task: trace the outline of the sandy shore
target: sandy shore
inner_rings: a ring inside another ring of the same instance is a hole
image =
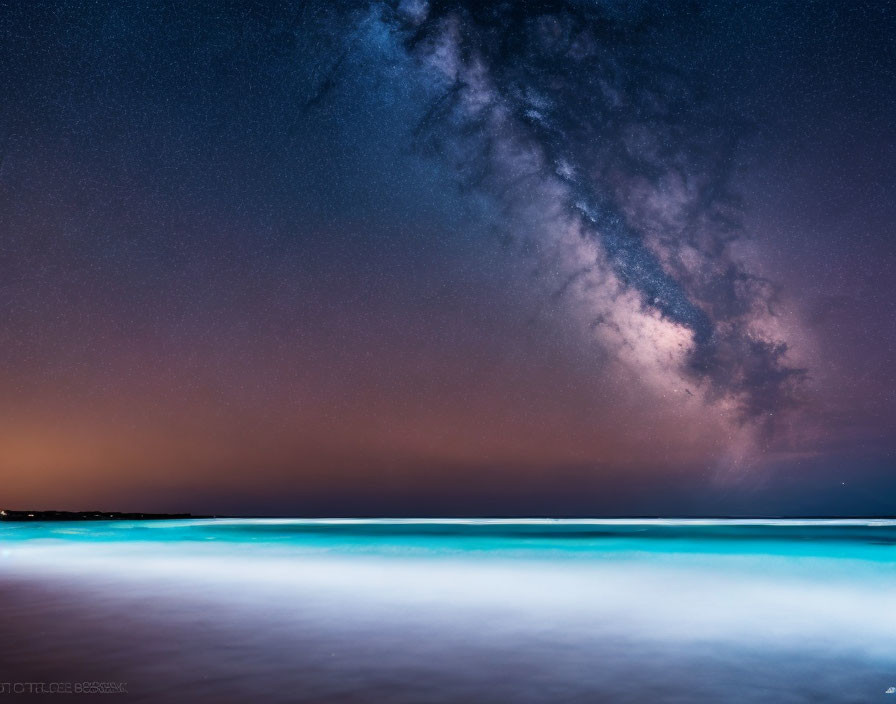
[[[127,694],[80,696],[78,700],[150,702],[347,702],[618,702],[835,702],[871,700],[860,691],[880,694],[894,674],[886,664],[838,652],[772,652],[707,643],[690,643],[684,647],[623,637],[597,636],[591,640],[523,625],[518,631],[499,617],[435,631],[425,614],[409,614],[386,621],[377,613],[341,621],[303,610],[302,604],[242,604],[225,610],[217,600],[206,602],[194,592],[181,599],[169,591],[155,598],[144,592],[115,591],[115,586],[69,585],[6,575],[0,578],[0,620],[3,624],[0,659],[3,682],[126,682]]]

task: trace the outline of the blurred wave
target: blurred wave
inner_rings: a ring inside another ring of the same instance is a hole
[[[435,702],[764,702],[871,701],[896,680],[896,524],[891,521],[579,521],[421,520],[385,521],[244,520],[17,524],[0,524],[1,679],[70,677],[128,681],[132,701]]]

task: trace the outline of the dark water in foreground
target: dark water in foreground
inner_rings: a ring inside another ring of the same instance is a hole
[[[437,702],[441,703],[614,702],[895,702],[885,691],[896,684],[896,521],[360,521],[214,520],[196,521],[0,524],[0,699],[161,702]],[[127,695],[2,695],[3,683],[77,683],[86,681],[126,683]]]

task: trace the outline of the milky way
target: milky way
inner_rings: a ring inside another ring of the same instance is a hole
[[[403,47],[424,64],[435,94],[421,119],[420,132],[433,138],[472,187],[487,190],[503,207],[509,233],[533,239],[553,260],[566,297],[575,298],[602,343],[637,366],[663,367],[665,383],[681,386],[688,380],[710,400],[732,400],[743,419],[767,418],[793,403],[794,387],[804,372],[787,362],[787,342],[770,337],[762,322],[772,316],[770,284],[751,274],[731,254],[731,245],[740,235],[737,198],[729,186],[741,133],[719,105],[661,49],[663,38],[694,19],[691,13],[672,10],[652,15],[644,8],[623,9],[611,3],[543,2],[535,5],[407,2],[395,8],[377,7],[372,11],[397,34]]]

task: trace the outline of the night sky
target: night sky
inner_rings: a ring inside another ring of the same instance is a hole
[[[896,511],[896,4],[880,1],[623,2],[619,0],[500,2],[263,2],[115,0],[0,2],[0,506],[281,515],[882,515]]]

